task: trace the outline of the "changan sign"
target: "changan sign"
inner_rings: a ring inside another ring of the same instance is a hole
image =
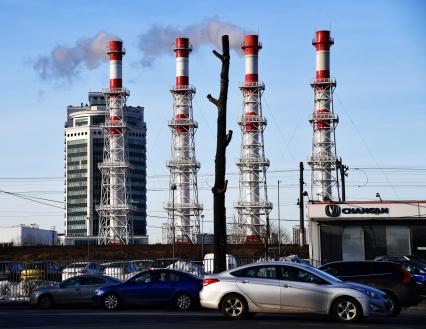
[[[426,202],[423,201],[419,202],[402,202],[368,202],[325,203],[316,202],[307,204],[307,214],[309,218],[337,219],[354,218],[366,219],[371,218],[377,219],[396,218],[409,218],[413,219],[418,218],[426,219]]]

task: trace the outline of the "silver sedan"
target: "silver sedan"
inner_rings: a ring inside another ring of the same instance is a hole
[[[95,294],[95,290],[101,287],[122,282],[118,279],[102,275],[81,275],[72,277],[60,283],[57,283],[51,286],[43,287],[36,289],[32,294],[30,298],[30,303],[35,304],[42,308],[46,309],[50,308],[55,304],[84,303],[92,303],[92,298]]]
[[[237,319],[259,312],[274,313],[312,313],[333,315],[337,319],[344,322],[353,322],[374,314],[388,315],[389,300],[382,291],[363,285],[342,281],[326,273],[308,265],[283,262],[267,262],[247,265],[214,275],[204,277],[202,290],[200,294],[200,302],[203,307],[222,311],[226,317]]]

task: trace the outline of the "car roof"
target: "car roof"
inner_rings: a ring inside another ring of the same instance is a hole
[[[83,275],[76,275],[69,278],[67,280],[69,279],[76,278],[93,277],[109,279],[115,281],[120,281],[120,282],[122,281],[118,279],[110,276],[98,274],[85,274]]]
[[[269,265],[276,266],[283,265],[296,267],[305,269],[309,269],[312,267],[311,266],[307,264],[291,262],[281,261],[264,261],[260,262],[252,263],[233,268],[225,272],[232,272],[236,270],[255,266],[264,266]]]
[[[332,265],[337,264],[351,264],[355,263],[360,264],[358,263],[365,264],[393,264],[393,265],[397,264],[393,261],[384,261],[378,260],[380,261],[368,260],[361,260],[357,261],[338,261],[330,262],[320,266],[320,268],[324,268],[323,267]]]

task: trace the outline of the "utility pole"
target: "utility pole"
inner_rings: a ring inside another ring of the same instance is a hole
[[[299,167],[299,205],[300,225],[300,246],[303,246],[305,243],[305,239],[304,218],[304,180],[303,173],[304,169],[303,162],[300,162]]]
[[[340,170],[341,181],[342,189],[342,201],[345,202],[346,200],[346,194],[345,179],[348,175],[349,166],[343,165],[341,157],[339,161],[338,159],[338,166]]]
[[[212,189],[214,200],[213,204],[214,214],[214,273],[218,273],[226,270],[226,245],[227,241],[226,222],[225,195],[228,182],[225,178],[226,170],[226,148],[229,144],[232,138],[232,129],[226,134],[226,118],[229,80],[229,67],[230,63],[229,44],[229,35],[222,35],[222,55],[213,49],[213,53],[222,63],[220,78],[220,95],[217,100],[210,94],[207,95],[208,100],[217,107],[218,112],[217,125],[217,139],[215,163],[215,183]]]
[[[173,267],[174,269],[175,259],[175,196],[175,191],[177,188],[176,183],[175,185],[174,183],[170,185],[170,189],[172,190],[172,253],[173,263]]]
[[[203,226],[204,216],[203,214],[199,217],[201,217],[201,260],[203,260],[204,256],[204,237]]]
[[[279,179],[278,182],[278,258],[280,257],[281,253],[281,231],[280,214],[280,185],[281,181]]]
[[[270,227],[269,218],[269,214],[267,214],[266,217],[266,225],[265,242],[265,260],[266,260],[268,256],[269,246]]]

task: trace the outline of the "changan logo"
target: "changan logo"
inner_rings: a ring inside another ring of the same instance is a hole
[[[335,204],[330,204],[332,205],[327,205],[325,208],[325,212],[328,217],[339,217],[341,214],[341,210],[340,206],[339,206]]]

